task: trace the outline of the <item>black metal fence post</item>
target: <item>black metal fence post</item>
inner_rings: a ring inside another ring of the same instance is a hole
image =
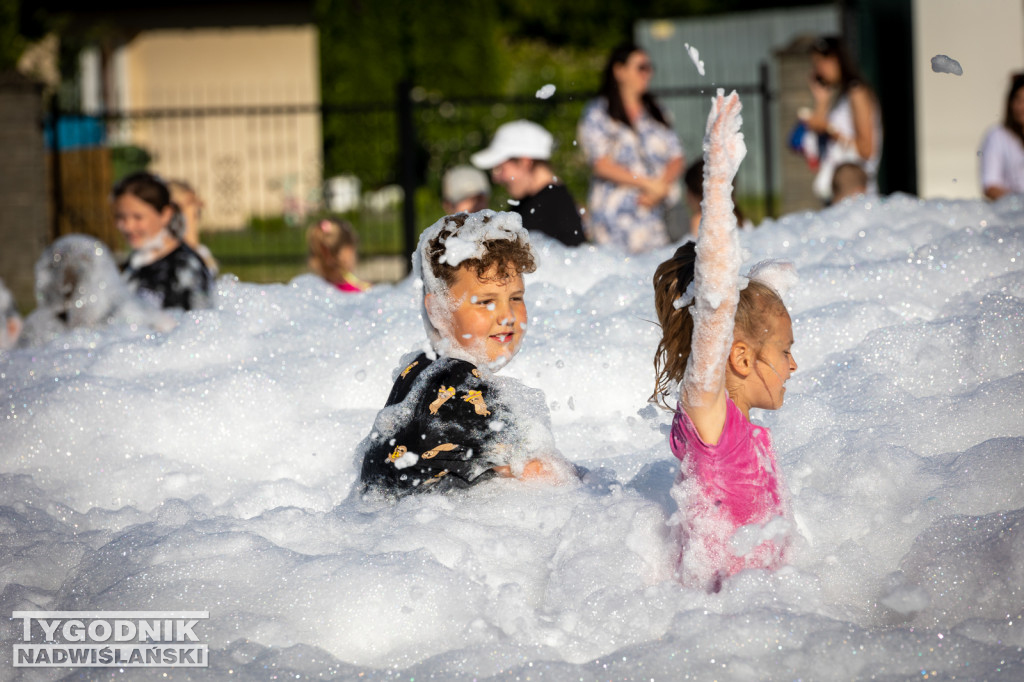
[[[416,212],[415,207],[417,183],[416,160],[416,136],[411,93],[413,84],[403,79],[397,86],[396,99],[396,115],[398,127],[398,135],[399,181],[403,190],[402,228],[406,273],[411,266],[411,257],[416,245]]]
[[[765,207],[765,217],[775,218],[774,184],[772,134],[772,118],[771,114],[772,94],[769,81],[769,67],[767,62],[761,61],[759,71],[759,86],[762,104],[762,126],[764,165]]]

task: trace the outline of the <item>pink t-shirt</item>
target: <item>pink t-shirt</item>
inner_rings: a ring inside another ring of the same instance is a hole
[[[763,524],[777,516],[788,517],[788,512],[769,431],[748,421],[736,405],[729,398],[723,430],[717,445],[709,445],[701,439],[688,415],[681,408],[677,409],[672,425],[669,443],[674,454],[683,463],[673,492],[683,516],[679,531],[682,544],[680,562],[684,581],[705,583],[716,574],[732,575],[746,568],[775,568],[783,563],[786,543],[770,539],[763,540],[747,552],[737,555],[732,539],[736,530],[749,524]]]
[[[364,289],[348,281],[342,281],[333,283],[335,287],[339,290],[343,292],[352,293],[360,293],[364,291]]]

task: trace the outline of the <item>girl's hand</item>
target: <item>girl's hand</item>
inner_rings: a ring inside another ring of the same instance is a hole
[[[708,183],[715,186],[711,189],[720,189],[724,181],[730,185],[746,153],[746,148],[743,134],[739,132],[742,121],[740,114],[742,108],[737,94],[734,90],[727,98],[721,91],[714,100],[707,125],[705,142],[707,158],[706,162],[709,166]],[[709,188],[705,186],[705,198]]]

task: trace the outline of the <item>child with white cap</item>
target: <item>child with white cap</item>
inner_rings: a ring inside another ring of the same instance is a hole
[[[586,241],[579,211],[575,202],[565,185],[561,184],[551,168],[550,161],[554,141],[552,135],[540,125],[527,120],[516,120],[502,125],[498,128],[490,145],[485,149],[471,156],[471,163],[482,170],[490,170],[493,182],[504,186],[510,197],[510,208],[522,217],[523,227],[532,232],[542,232],[570,246],[576,246]]]

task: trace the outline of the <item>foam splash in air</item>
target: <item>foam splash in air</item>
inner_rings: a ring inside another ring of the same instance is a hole
[[[704,63],[699,56],[699,52],[697,48],[686,43],[683,43],[689,57],[694,64],[698,72],[701,76],[705,76],[705,70]]]
[[[553,84],[546,84],[536,91],[535,98],[544,100],[548,99],[554,95],[556,91],[556,86]]]
[[[932,71],[938,73],[945,73],[960,76],[964,73],[962,67],[958,61],[946,55],[939,54],[931,58],[931,63]]]

